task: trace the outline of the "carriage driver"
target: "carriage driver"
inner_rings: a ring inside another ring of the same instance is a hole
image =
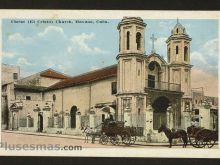
[[[196,127],[199,127],[199,122],[197,121],[196,120],[193,116],[191,124],[192,125]]]

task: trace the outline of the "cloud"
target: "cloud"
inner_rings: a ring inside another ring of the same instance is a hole
[[[197,63],[200,65],[205,65],[206,63],[206,61],[203,54],[197,51],[195,51],[191,53],[191,62],[192,60],[194,64]]]
[[[103,54],[108,53],[100,48],[93,46],[92,46],[87,42],[94,40],[95,38],[95,34],[93,33],[85,34],[87,33],[81,33],[80,35],[76,35],[74,36],[70,39],[72,43],[72,45],[67,47],[68,54],[69,53],[71,53],[74,49],[78,48],[80,52],[83,52],[89,54]]]
[[[167,46],[166,43],[167,38],[165,37],[159,37],[161,38],[156,38],[158,39],[154,42],[154,46],[155,52],[161,56],[163,56],[164,59],[166,60],[167,58],[166,50],[165,52]],[[150,50],[151,48],[152,50],[152,40],[148,40],[150,41],[148,42],[151,46]]]
[[[68,54],[73,54],[74,50],[73,52],[74,48],[72,46],[68,46],[66,50]]]
[[[2,52],[3,57],[6,58],[14,58],[16,54],[15,52]]]
[[[54,62],[50,61],[44,65],[48,68],[53,68],[56,64]]]
[[[67,71],[71,70],[72,64],[71,62],[65,62],[61,60],[60,59],[58,63],[56,62],[52,62],[56,60],[48,58],[47,58],[43,59],[46,61],[49,61],[43,66],[47,68],[53,68],[51,69],[57,70],[64,73],[69,72]]]
[[[101,68],[97,66],[91,66],[90,69],[90,71],[93,71],[99,69]]]
[[[18,58],[17,64],[20,65],[34,65],[29,62],[28,61],[26,58],[20,57],[22,58]]]
[[[29,37],[25,37],[23,36],[19,33],[15,33],[8,36],[8,38],[9,41],[23,42],[30,42],[32,39]]]
[[[38,33],[39,38],[40,37],[44,37],[49,34],[54,34],[54,32],[63,35],[61,36],[65,36],[65,34],[63,30],[63,28],[56,26],[49,26],[45,28],[43,32]]]
[[[169,20],[171,21],[160,21],[158,24],[161,29],[167,30],[171,31],[173,28],[174,27],[173,20]]]
[[[217,75],[218,71],[218,39],[213,39],[209,40],[202,45],[201,46],[200,50],[192,52],[191,55],[191,63],[197,68],[212,74],[215,75]]]
[[[192,88],[194,88],[203,87],[204,89],[205,95],[212,96],[218,96],[218,77],[210,74],[200,69],[194,69],[196,68],[192,69],[192,73],[191,78],[192,76],[191,83]]]
[[[203,48],[205,52],[207,55],[207,56],[212,57],[218,57],[218,39],[214,39],[207,41],[203,46]]]
[[[61,72],[66,72],[67,68],[63,65],[59,64],[58,67],[59,70],[61,70]]]

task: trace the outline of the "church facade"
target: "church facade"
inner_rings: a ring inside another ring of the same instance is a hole
[[[164,135],[157,132],[161,124],[166,124],[167,127],[176,129],[180,128],[185,129],[191,124],[192,106],[191,81],[190,45],[191,39],[184,26],[177,22],[166,42],[167,46],[167,61],[153,50],[151,54],[145,54],[145,33],[147,24],[139,17],[124,17],[118,25],[119,37],[119,52],[116,58],[118,64],[72,77],[50,69],[13,82],[8,83],[2,86],[2,90],[6,93],[2,99],[5,103],[3,111],[8,111],[8,115],[2,119],[8,129],[15,130],[80,135],[82,126],[97,127],[105,118],[110,117],[116,120],[125,121],[125,125],[138,127],[142,130],[144,138],[154,142],[158,142],[165,141]]]

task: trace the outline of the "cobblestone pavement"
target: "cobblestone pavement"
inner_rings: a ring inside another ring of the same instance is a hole
[[[1,140],[3,143],[7,142],[7,144],[16,144],[25,145],[23,144],[32,145],[37,145],[41,144],[48,145],[52,145],[58,144],[63,147],[64,146],[82,146],[82,148],[89,148],[93,147],[98,148],[108,148],[117,147],[142,148],[168,148],[168,144],[164,144],[153,146],[155,145],[146,144],[142,143],[141,145],[139,142],[139,144],[128,146],[123,145],[125,144],[121,144],[118,146],[114,146],[110,143],[109,143],[105,145],[99,144],[99,142],[97,140],[94,145],[91,143],[91,139],[89,139],[89,143],[85,143],[84,139],[79,139],[63,137],[41,136],[40,134],[38,135],[23,134],[14,132],[2,132],[1,135]],[[182,146],[173,146],[173,148],[182,148]],[[216,144],[212,149],[218,148],[218,146]],[[192,146],[188,145],[187,148],[193,148]]]

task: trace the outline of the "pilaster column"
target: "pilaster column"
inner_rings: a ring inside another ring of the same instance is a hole
[[[191,124],[191,120],[190,113],[186,111],[184,113],[183,111],[184,119],[184,128],[186,131],[187,127],[189,127]]]
[[[31,117],[29,113],[28,112],[26,119],[26,125],[27,123],[26,127],[29,128],[29,127],[30,123],[29,125],[30,121],[30,117]]]
[[[19,122],[18,124],[19,121],[18,116],[18,111],[12,111],[12,130],[17,130],[19,126]]]
[[[167,114],[167,127],[171,129],[174,127],[173,118],[173,110],[171,106],[170,105],[167,109],[166,116]]]
[[[33,117],[34,119],[34,129],[37,133],[38,131],[38,124],[39,126],[38,121],[39,123],[38,119],[38,115],[40,111],[40,109],[37,105],[33,110],[35,112]]]
[[[64,128],[66,129],[70,127],[70,115],[67,111],[64,116]]]
[[[49,126],[49,123],[50,111],[51,108],[47,107],[44,107],[43,110],[43,129],[44,129]]]
[[[94,111],[90,111],[89,118],[89,125],[91,128],[95,128],[95,112]]]
[[[58,119],[59,115],[56,111],[54,114],[54,128],[58,128],[59,126],[58,120],[60,119]]]
[[[132,118],[131,113],[131,109],[129,108],[125,108],[124,112],[124,116],[125,126],[131,126],[132,125],[131,116]]]
[[[81,130],[81,114],[82,113],[78,112],[76,114],[76,129]]]
[[[145,115],[146,119],[146,123],[145,128],[146,132],[149,132],[151,130],[152,132],[153,128],[153,109],[151,105],[148,105],[146,109],[146,117]]]

